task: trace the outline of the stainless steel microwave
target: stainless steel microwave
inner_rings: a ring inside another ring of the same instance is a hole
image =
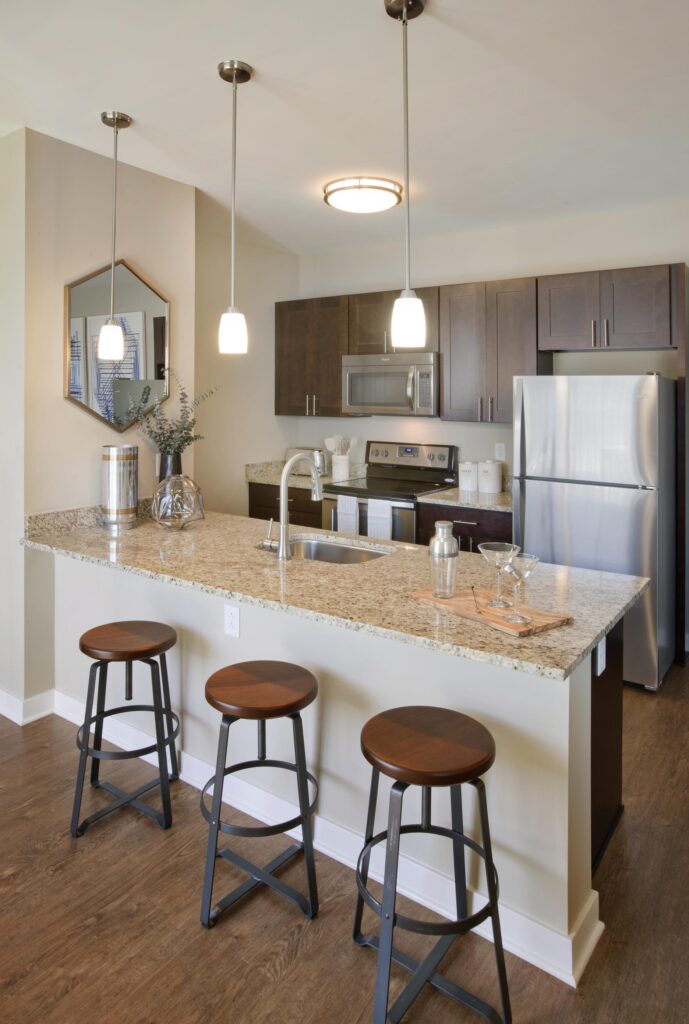
[[[438,416],[438,353],[431,352],[366,355],[343,355],[342,374],[342,412],[346,414],[363,415]]]

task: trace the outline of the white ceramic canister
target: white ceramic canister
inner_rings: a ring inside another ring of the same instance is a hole
[[[350,477],[350,459],[349,454],[342,455],[332,454],[332,479],[334,482],[339,481],[347,481]]]
[[[461,491],[472,492],[478,491],[478,463],[467,461],[459,462],[459,488]]]
[[[502,492],[502,475],[503,463],[498,461],[490,460],[479,462],[478,471],[478,489],[479,493],[491,493],[496,494]]]

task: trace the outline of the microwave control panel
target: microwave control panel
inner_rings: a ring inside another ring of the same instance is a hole
[[[394,442],[379,442],[369,441],[367,445],[366,461],[370,465],[402,466],[419,468],[445,470],[452,470],[456,469],[457,451],[456,446],[410,444]]]

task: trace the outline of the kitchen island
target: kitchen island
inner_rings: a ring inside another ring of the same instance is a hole
[[[388,553],[363,564],[342,565],[303,560],[278,563],[275,554],[256,548],[266,531],[264,522],[213,513],[187,532],[169,533],[149,520],[118,539],[59,514],[31,518],[25,543],[55,558],[55,704],[57,712],[78,722],[82,714],[88,662],[78,651],[78,635],[97,623],[126,618],[159,619],[177,628],[180,642],[170,655],[173,702],[182,717],[182,777],[199,787],[211,776],[220,719],[204,701],[204,680],[221,665],[256,657],[299,662],[318,676],[321,696],[304,714],[308,758],[321,786],[315,829],[316,848],[352,866],[361,846],[370,771],[358,748],[363,722],[379,711],[396,705],[425,703],[461,710],[481,720],[495,736],[498,759],[486,778],[495,858],[500,876],[501,913],[505,947],[572,985],[577,982],[601,932],[597,894],[591,887],[591,695],[601,660],[591,655],[648,586],[643,579],[542,564],[529,584],[528,603],[574,616],[574,623],[521,641],[409,596],[428,586],[428,551],[412,545],[358,541]],[[440,913],[453,914],[452,850],[436,837],[410,836],[402,848],[399,890]],[[286,781],[263,771],[260,787],[245,779],[228,780],[225,799],[258,818],[272,822],[293,815],[296,796]],[[459,565],[460,585],[492,586],[493,576],[481,556],[462,552]],[[289,722],[268,725],[269,756],[291,757]],[[231,760],[254,757],[255,730],[247,726],[231,738]],[[115,725],[109,737],[123,746],[142,745],[138,730]],[[469,862],[468,878],[477,906],[486,887],[478,863]],[[449,825],[449,801],[440,793],[433,804],[438,824]],[[478,830],[472,791],[467,794],[466,825],[470,835]],[[148,680],[136,667],[134,688],[143,693]],[[293,527],[292,534],[328,536],[322,532]],[[150,734],[153,724],[142,718],[137,728]],[[382,862],[373,858],[372,875],[380,877]],[[379,827],[383,827],[385,801],[381,798]],[[412,795],[409,815],[419,814]]]

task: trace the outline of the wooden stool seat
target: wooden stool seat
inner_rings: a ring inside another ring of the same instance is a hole
[[[489,769],[495,760],[495,745],[492,735],[481,723],[461,713],[443,708],[423,706],[409,706],[384,711],[368,721],[362,730],[361,747],[364,756],[372,766],[387,776],[402,782],[423,786],[452,786],[477,779]]]
[[[79,644],[81,652],[98,661],[115,662],[125,662],[156,657],[171,649],[177,643],[177,634],[173,628],[163,623],[148,621],[121,621],[95,627],[82,634]]]
[[[224,715],[240,719],[263,720],[296,714],[314,701],[318,692],[318,681],[312,674],[301,666],[281,661],[247,661],[223,668],[214,673],[206,682],[205,693],[207,702]]]

